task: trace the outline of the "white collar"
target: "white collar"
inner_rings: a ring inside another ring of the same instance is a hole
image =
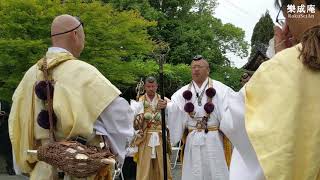
[[[67,53],[71,54],[69,51],[63,48],[59,47],[49,47],[47,52],[46,55],[47,59],[48,57],[47,61],[49,62],[53,60],[51,59],[53,58],[57,55],[55,54],[62,53]]]
[[[157,104],[158,100],[158,96],[157,93],[156,93],[153,99],[152,98],[152,102],[150,98],[146,93],[146,98],[148,102],[152,104],[153,106]]]
[[[47,53],[59,53],[64,52],[71,53],[69,51],[63,48],[59,47],[49,47]]]
[[[146,97],[149,102],[151,102],[151,98],[146,94]],[[153,102],[156,98],[157,100],[157,95],[156,93],[152,100]]]
[[[196,82],[194,81],[191,82],[193,83],[195,88],[197,88],[194,90],[199,91],[200,91],[204,89],[209,81],[209,80],[208,76],[207,78],[202,84],[200,88],[198,86]]]

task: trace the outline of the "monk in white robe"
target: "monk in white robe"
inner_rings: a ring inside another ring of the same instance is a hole
[[[223,138],[222,134],[219,131],[220,127],[220,123],[224,116],[224,110],[227,104],[227,98],[228,94],[233,93],[232,89],[225,85],[208,77],[210,71],[208,62],[201,57],[195,58],[194,59],[191,64],[192,72],[192,82],[178,90],[177,92],[172,95],[171,102],[167,104],[168,112],[168,124],[170,131],[171,143],[176,144],[182,137],[185,130],[188,130],[188,133],[185,146],[182,171],[182,180],[228,180],[229,176],[229,173],[224,151]]]

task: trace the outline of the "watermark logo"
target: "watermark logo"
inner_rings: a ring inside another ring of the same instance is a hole
[[[293,4],[288,4],[287,6],[287,10],[288,18],[314,18],[315,10],[316,9],[315,5],[313,5],[311,4],[306,6],[303,4],[297,6]]]

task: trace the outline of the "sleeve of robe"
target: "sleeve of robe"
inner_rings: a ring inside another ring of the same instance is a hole
[[[133,127],[133,120],[134,116],[133,112],[128,103],[124,98],[118,97],[102,112],[96,122],[94,127],[97,133],[98,134],[106,136],[111,145],[112,152],[118,155],[117,160],[122,164],[124,160],[126,153],[126,147],[128,140],[132,137],[134,132]]]
[[[167,106],[168,120],[168,125],[167,125],[170,131],[170,140],[172,145],[174,145],[180,141],[183,135],[184,131],[185,130],[188,117],[188,115],[183,111],[184,99],[182,99],[182,96],[179,89],[175,94],[173,94],[171,98],[171,102],[169,102]]]
[[[265,179],[260,165],[258,161],[254,150],[249,140],[248,136],[246,132],[244,120],[245,110],[244,98],[245,88],[242,88],[239,92],[235,92],[230,89],[227,90],[223,98],[222,120],[220,126],[220,128],[230,140],[234,146],[230,168],[230,180],[248,180],[246,179],[255,180],[263,180]]]
[[[319,115],[320,105],[319,101],[320,97],[319,91],[320,87],[320,76],[319,71],[314,71],[308,68],[304,65],[299,57],[301,48],[301,44],[284,50],[278,53],[270,60],[262,64],[250,80],[246,86],[245,101],[246,106],[245,121],[246,129],[251,143],[256,153],[264,173],[268,180],[299,180],[320,179],[320,132]]]
[[[143,104],[142,102],[138,102],[134,100],[131,100],[130,102],[130,106],[134,114],[134,116],[137,116],[139,114],[144,113],[144,109]]]

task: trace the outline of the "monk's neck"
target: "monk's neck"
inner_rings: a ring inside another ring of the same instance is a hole
[[[195,81],[196,85],[200,88],[201,88],[203,84],[206,80],[202,80],[204,81]]]
[[[148,97],[151,102],[152,102],[155,96],[156,95],[149,95],[147,94]]]

